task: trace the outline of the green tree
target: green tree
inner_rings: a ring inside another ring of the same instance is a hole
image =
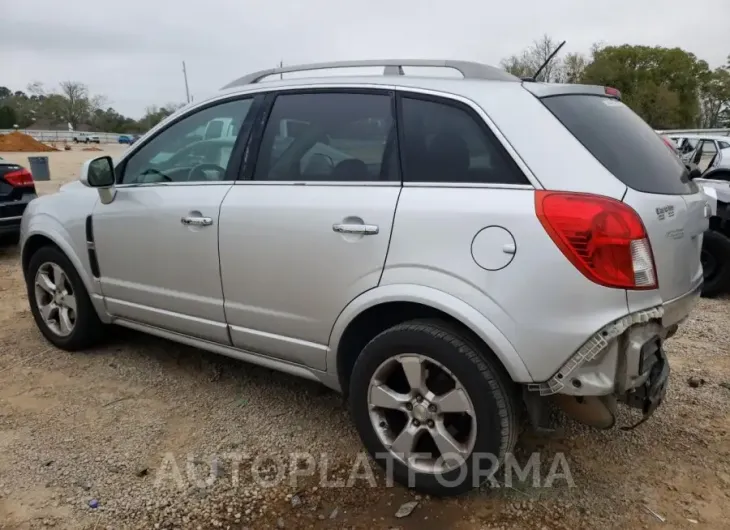
[[[567,83],[581,83],[586,69],[590,63],[587,57],[579,53],[569,53],[564,57],[560,74],[560,81]]]
[[[140,126],[145,130],[147,130],[153,127],[182,107],[183,104],[169,103],[164,106],[158,107],[155,105],[147,107],[145,114],[139,121]]]
[[[17,117],[14,109],[9,105],[2,105],[0,108],[0,129],[9,129],[14,127],[17,123]]]
[[[501,61],[500,66],[505,70],[519,77],[529,77],[535,74],[542,64],[546,61],[559,45],[559,43],[546,34],[536,40],[526,49],[519,54],[511,56]],[[548,63],[537,78],[538,81],[551,82],[555,82],[560,80],[562,67],[562,63],[559,57],[555,56]]]
[[[705,77],[700,88],[701,118],[701,126],[704,128],[718,128],[723,126],[727,121],[730,108],[730,70],[723,68],[718,68]]]
[[[710,73],[706,62],[698,59],[692,54],[678,48],[671,48],[623,45],[598,48],[594,50],[592,62],[585,69],[581,80],[585,83],[611,86],[621,90],[624,102],[655,128],[669,129],[674,128],[686,128],[698,125],[700,121],[700,110],[699,97],[700,89]]]

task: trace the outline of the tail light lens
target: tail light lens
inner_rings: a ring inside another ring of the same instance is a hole
[[[31,174],[29,170],[23,168],[23,169],[16,170],[5,174],[3,177],[11,186],[16,187],[26,187],[33,186],[34,182]]]
[[[606,197],[577,193],[541,191],[536,191],[536,213],[541,223],[551,238],[572,264],[591,281],[609,287],[638,290],[657,288],[656,270],[650,243],[642,220],[632,208],[618,201]]]

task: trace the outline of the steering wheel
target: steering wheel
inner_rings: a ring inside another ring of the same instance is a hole
[[[226,169],[214,163],[203,163],[195,166],[191,169],[186,180],[191,181],[205,181],[209,180],[205,172],[207,170],[212,170],[217,171],[220,175],[221,181],[225,174]]]

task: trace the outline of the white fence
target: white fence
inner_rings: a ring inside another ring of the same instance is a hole
[[[721,136],[730,136],[730,129],[726,128],[727,129],[688,129],[666,130],[657,130],[658,133],[663,134],[687,134],[698,135]]]
[[[22,129],[18,129],[18,131],[28,135],[41,142],[55,142],[62,143],[66,141],[72,143],[74,136],[77,136],[81,133],[77,131],[65,131]],[[91,135],[97,135],[102,143],[117,143],[120,135],[116,133],[94,132],[85,132],[82,134]],[[14,131],[14,129],[0,129],[0,134],[6,134]]]

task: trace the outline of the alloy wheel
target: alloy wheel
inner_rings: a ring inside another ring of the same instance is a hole
[[[372,376],[368,390],[368,402],[372,425],[380,441],[390,454],[418,473],[442,474],[461,466],[473,451],[477,431],[475,410],[469,395],[454,374],[441,364],[427,356],[420,354],[401,354],[388,359],[379,366]]]
[[[49,329],[55,334],[61,337],[69,336],[75,327],[77,316],[77,300],[68,276],[58,264],[51,262],[45,262],[37,269],[34,286],[36,305],[43,320]]]

